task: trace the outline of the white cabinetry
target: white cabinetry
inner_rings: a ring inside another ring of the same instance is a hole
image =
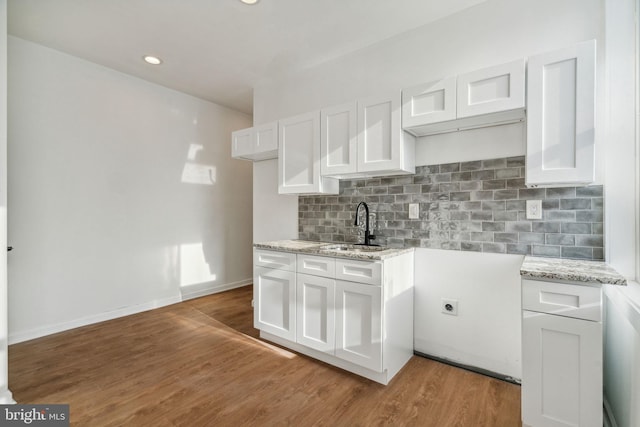
[[[421,136],[466,129],[510,123],[523,120],[525,105],[525,65],[524,59],[487,68],[425,84],[403,89],[403,129],[417,136]]]
[[[278,159],[279,185],[278,189],[280,194],[312,194],[316,193],[331,194],[337,194],[339,190],[339,180],[321,176],[320,161],[320,112],[316,111],[285,119],[279,121],[279,154]]]
[[[530,186],[568,184],[586,184],[594,181],[595,103],[595,40],[578,44],[572,47],[535,56],[529,58],[528,75],[526,183]]]
[[[296,335],[295,323],[296,309],[296,288],[295,255],[279,252],[254,250],[254,282],[253,286],[254,298],[254,324],[256,328],[285,339],[294,340]]]
[[[373,97],[342,105],[321,110],[321,140],[322,174],[326,176],[344,177],[365,176],[376,176],[396,174],[415,174],[415,140],[413,136],[403,132],[401,124],[400,93]]]
[[[329,278],[297,273],[297,333],[296,342],[316,350],[333,354],[335,350],[335,315],[334,311],[335,291],[335,280]]]
[[[357,104],[358,115],[357,120],[358,135],[357,136],[358,157],[357,171],[361,173],[374,173],[378,175],[388,173],[415,173],[415,142],[414,137],[403,132],[401,120],[401,93],[396,93],[385,96],[378,96],[360,100]]]
[[[264,160],[278,157],[278,126],[277,122],[272,122],[266,124],[246,129],[239,130],[232,133],[232,157],[235,158],[249,160]]]
[[[337,281],[336,286],[336,356],[342,359],[378,372],[382,372],[382,355],[383,351],[382,344],[382,290],[380,286],[341,281]]]
[[[322,161],[321,166],[321,174],[325,176],[339,176],[357,173],[357,124],[356,103],[354,102],[321,110],[321,157]]]
[[[403,104],[403,127],[406,129],[414,128],[418,126],[450,121],[456,119],[456,77],[450,77],[437,81],[423,84],[402,90]],[[414,133],[418,134],[417,129]]]
[[[406,363],[413,354],[413,253],[401,254],[382,261],[367,261],[254,249],[254,323],[261,337],[381,383],[386,384]]]
[[[534,427],[602,426],[602,371],[602,330],[601,287],[562,283],[546,282],[523,279],[523,325],[522,346],[523,352],[522,393],[522,425]]]

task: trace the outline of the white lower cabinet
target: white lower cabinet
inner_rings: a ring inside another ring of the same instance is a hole
[[[335,350],[335,293],[336,285],[333,279],[305,274],[297,274],[297,329],[296,342],[316,350],[333,354]]]
[[[336,281],[336,338],[335,353],[337,357],[349,361],[377,372],[382,372],[382,289],[378,286],[342,281]]]
[[[537,427],[602,427],[603,383],[603,353],[602,322],[593,319],[601,319],[601,288],[573,284],[523,280],[522,361],[522,420],[524,426]]]
[[[286,270],[261,267],[254,267],[254,327],[279,337],[295,341],[296,333],[296,276],[295,272]]]
[[[366,261],[256,249],[254,253],[254,323],[261,337],[315,358],[386,385],[413,355],[413,252],[408,252],[384,260]],[[265,265],[277,267],[268,269]]]

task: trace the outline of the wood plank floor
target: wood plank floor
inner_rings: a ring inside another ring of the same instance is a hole
[[[252,326],[251,286],[242,288],[130,316],[72,330],[9,347],[9,386],[18,403],[70,403],[71,424],[78,426],[362,426],[425,426],[520,427],[520,390],[518,386],[415,356],[386,387],[257,339],[258,333]]]

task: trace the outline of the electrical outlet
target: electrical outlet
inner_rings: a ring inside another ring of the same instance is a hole
[[[542,207],[541,200],[526,200],[526,219],[542,219]]]
[[[458,300],[443,298],[441,300],[441,309],[442,313],[450,315],[457,316],[458,314]]]
[[[413,203],[409,204],[409,219],[419,219],[419,204],[417,203]]]

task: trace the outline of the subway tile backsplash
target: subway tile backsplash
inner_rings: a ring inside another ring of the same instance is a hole
[[[372,231],[377,238],[373,243],[395,247],[419,247],[468,251],[535,255],[540,256],[602,260],[604,256],[603,243],[603,186],[547,188],[526,188],[524,184],[525,165],[523,156],[515,157],[416,167],[416,175],[363,179],[341,180],[339,196],[300,196],[299,201],[299,239],[333,242],[362,242],[363,228],[354,226],[354,212],[358,203],[363,200],[369,205]],[[542,220],[530,220],[525,217],[526,200],[542,200],[543,216]],[[409,203],[419,203],[420,219],[409,219]]]

